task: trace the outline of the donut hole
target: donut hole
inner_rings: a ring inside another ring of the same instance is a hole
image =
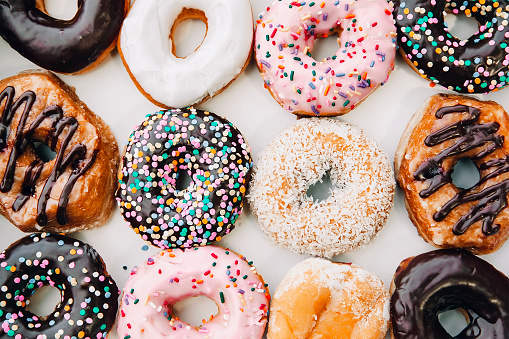
[[[457,187],[463,189],[470,189],[480,181],[480,174],[478,169],[472,159],[468,158],[460,158],[454,166],[452,174],[451,173],[452,183]]]
[[[318,61],[329,59],[335,55],[340,47],[340,42],[339,33],[333,33],[323,37],[317,37],[314,41],[313,50],[310,52],[313,58]]]
[[[37,289],[31,297],[27,300],[26,305],[27,310],[32,313],[43,319],[49,316],[59,306],[62,297],[60,291],[56,288],[48,285],[44,285]]]
[[[53,18],[63,20],[70,20],[75,17],[78,11],[78,0],[36,0],[36,8],[45,13]]]
[[[178,168],[176,175],[176,179],[175,188],[178,191],[182,191],[188,189],[193,182],[194,182],[190,174],[187,169],[188,168],[182,169]]]
[[[172,53],[179,58],[185,58],[198,50],[204,40],[207,33],[207,19],[204,12],[196,9],[192,9],[184,8],[175,21],[171,29],[170,37],[172,49]]]
[[[450,34],[456,37],[461,40],[467,40],[473,35],[478,32],[479,28],[479,23],[474,17],[468,16],[461,12],[457,14],[450,12],[444,12],[444,24],[448,29]]]
[[[465,329],[469,324],[467,320],[467,313],[464,309],[460,308],[450,310],[446,311],[439,314],[438,317],[440,323],[445,330],[451,337],[455,337]]]
[[[198,295],[188,298],[182,300],[175,303],[172,307],[172,312],[173,316],[177,317],[181,320],[195,327],[199,327],[204,323],[208,321],[213,317],[217,315],[219,311],[216,303],[211,299],[205,296]]]
[[[56,157],[56,152],[51,149],[48,145],[43,142],[39,141],[32,141],[32,145],[35,152],[38,157],[44,162],[48,162],[52,160]]]
[[[319,178],[317,182],[309,186],[306,192],[307,197],[311,198],[317,202],[326,200],[330,197],[333,190],[334,190],[335,186],[332,181],[331,176],[328,170],[321,178]]]

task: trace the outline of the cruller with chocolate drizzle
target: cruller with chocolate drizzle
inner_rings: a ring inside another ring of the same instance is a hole
[[[509,146],[507,138],[509,134],[509,118],[503,108],[495,102],[477,100],[472,98],[455,95],[438,94],[430,97],[419,111],[414,115],[402,137],[395,158],[395,165],[397,180],[405,195],[405,201],[410,218],[424,239],[436,246],[444,248],[464,248],[478,254],[483,254],[493,252],[500,248],[509,236],[509,211],[507,207],[507,195],[509,191]],[[472,159],[480,174],[479,182],[468,188],[459,188],[453,184],[452,175],[455,164],[462,158]]]

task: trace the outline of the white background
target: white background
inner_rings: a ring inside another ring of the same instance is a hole
[[[340,119],[353,123],[363,129],[379,143],[392,161],[401,135],[409,119],[427,97],[445,90],[437,86],[433,88],[415,73],[398,56],[395,68],[386,84],[371,95],[356,109]],[[111,126],[121,149],[134,126],[143,121],[145,115],[159,109],[138,92],[124,68],[118,54],[115,50],[103,63],[88,73],[74,76],[61,76],[64,81],[75,88],[79,97]],[[247,68],[230,87],[217,96],[202,104],[199,108],[212,111],[227,118],[241,130],[251,147],[254,160],[277,134],[297,120],[294,115],[282,109],[264,87],[253,59]],[[389,286],[393,273],[400,262],[407,257],[433,250],[432,246],[423,241],[408,218],[399,188],[395,196],[395,202],[388,222],[372,242],[361,249],[335,257],[334,261],[354,262],[375,273]],[[217,244],[230,248],[251,260],[269,285],[269,289],[273,292],[284,275],[293,265],[307,258],[280,248],[268,240],[247,206],[233,231]],[[117,208],[110,220],[102,227],[89,231],[77,233],[72,235],[90,244],[100,253],[107,265],[108,270],[121,289],[124,285],[131,269],[159,250],[151,245],[147,251],[141,250],[145,244],[124,221]],[[0,39],[0,78],[8,77],[20,71],[37,67],[10,48],[8,44]],[[3,218],[0,221],[0,248],[4,248],[25,235]],[[482,257],[504,273],[509,275],[509,245],[505,244],[498,252]],[[179,38],[190,34],[195,44],[203,34],[203,25],[185,23],[180,29]],[[477,98],[496,101],[509,109],[509,88]],[[254,18],[270,4],[270,0],[252,0]],[[59,3],[55,0],[46,3],[55,9],[49,13],[62,15],[68,5],[63,0]],[[325,40],[326,55],[332,55],[330,48],[333,38]]]

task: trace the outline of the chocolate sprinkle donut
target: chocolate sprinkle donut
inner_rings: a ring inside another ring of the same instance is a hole
[[[406,57],[408,62],[421,76],[452,90],[462,93],[486,93],[506,86],[509,73],[509,49],[508,45],[509,31],[508,17],[509,13],[509,3],[504,0],[497,1],[489,0],[484,1],[410,0],[394,0],[394,13],[401,53]],[[479,31],[464,41],[450,34],[444,19],[444,11],[448,11],[454,14],[464,13],[468,17],[472,17],[479,22]]]
[[[392,339],[419,339],[423,338],[434,339],[456,338],[461,339],[488,338],[509,338],[509,279],[487,262],[464,250],[452,249],[444,249],[430,252],[407,259],[401,263],[396,272],[393,281],[390,313],[392,325]],[[468,325],[461,333],[454,337],[450,336],[439,321],[438,314],[455,309],[463,309]]]
[[[241,213],[248,177],[252,164],[250,149],[241,133],[227,120],[209,112],[190,108],[161,111],[149,115],[141,125],[137,127],[128,139],[119,174],[119,187],[117,191],[117,199],[123,217],[142,238],[161,248],[192,247],[205,245],[218,240],[233,229],[235,222]],[[187,174],[192,181],[185,189],[179,189],[178,184],[179,176]]]
[[[0,323],[2,327],[0,337],[27,338],[105,338],[113,325],[118,307],[118,288],[106,271],[103,261],[97,252],[89,245],[77,240],[61,235],[49,233],[41,233],[27,236],[16,242],[0,254]],[[61,300],[53,312],[45,317],[40,317],[32,313],[28,307],[32,295],[42,286],[51,286],[60,290]]]

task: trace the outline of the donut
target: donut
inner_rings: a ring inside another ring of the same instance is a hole
[[[396,48],[396,30],[393,23],[392,8],[385,0],[361,0],[353,1],[325,0],[317,2],[279,1],[275,0],[257,20],[254,45],[256,61],[266,87],[277,102],[285,109],[297,115],[318,116],[332,116],[345,114],[354,108],[379,86],[384,84],[393,68]],[[312,53],[316,39],[325,38],[332,35],[338,35],[339,48],[334,56],[319,60],[314,59]]]
[[[5,338],[10,337],[18,339],[27,338],[105,338],[114,324],[118,307],[118,299],[119,291],[113,279],[108,275],[104,263],[98,253],[89,245],[66,236],[52,233],[39,233],[27,236],[12,244],[0,254],[0,310],[1,336]],[[50,286],[59,290],[61,297],[60,301],[52,313],[47,316],[39,316],[31,312],[29,306],[31,296],[42,286]]]
[[[229,250],[217,246],[211,245],[189,249],[167,249],[152,257],[138,267],[134,268],[124,288],[117,326],[118,338],[148,338],[152,339],[165,338],[218,338],[261,339],[267,323],[267,313],[270,296],[267,286],[252,264],[243,257]],[[172,308],[175,303],[194,296],[204,296],[214,301],[219,312],[197,328],[174,316]]]
[[[222,92],[243,70],[249,62],[253,37],[253,23],[251,7],[249,0],[188,0],[184,2],[176,0],[170,0],[162,2],[153,0],[136,0],[123,23],[118,44],[118,49],[124,65],[134,83],[140,92],[155,105],[165,108],[177,108],[197,105]],[[196,51],[185,57],[178,57],[175,52],[174,32],[179,23],[187,19],[201,20],[206,25],[206,35]]]
[[[438,94],[429,98],[412,118],[401,138],[395,157],[395,166],[397,180],[404,194],[406,207],[411,220],[424,240],[433,245],[442,248],[465,248],[477,254],[485,254],[493,252],[500,248],[509,236],[509,209],[507,209],[507,194],[509,190],[509,142],[506,138],[509,134],[509,117],[501,106],[491,101],[479,101],[470,97],[448,94]],[[470,188],[458,188],[452,181],[452,174],[457,161],[464,158],[471,159],[479,171],[480,180]]]
[[[360,129],[347,123],[327,118],[307,118],[299,120],[279,134],[260,155],[254,169],[248,196],[251,210],[267,235],[279,245],[294,252],[310,254],[316,256],[329,257],[355,249],[369,242],[382,227],[388,217],[392,206],[395,185],[392,169],[386,154]],[[316,201],[306,194],[309,187],[322,180],[325,175],[329,175],[332,186],[329,197],[324,200]]]
[[[462,93],[485,93],[503,88],[507,85],[509,58],[507,39],[509,35],[509,28],[507,20],[509,13],[509,4],[506,0],[458,1],[440,0],[434,1],[400,0],[394,0],[394,16],[398,34],[398,38],[401,54],[414,71],[422,77],[447,89]],[[479,22],[479,30],[467,39],[460,39],[450,34],[447,25],[444,20],[444,10],[456,14],[462,13],[468,17],[472,17]]]
[[[384,339],[389,325],[389,291],[378,277],[357,265],[349,263],[337,263],[317,258],[312,258],[303,261],[290,269],[277,288],[270,306],[270,315],[267,338],[272,339],[338,338]]]
[[[439,321],[438,315],[446,311],[460,308],[468,324],[455,338],[509,338],[509,279],[502,273],[487,262],[465,250],[459,249],[440,249],[406,259],[401,263],[395,273],[391,287],[391,301],[390,314],[392,339],[408,339],[427,338],[434,339],[453,338],[443,327]]]
[[[166,248],[203,246],[220,239],[234,228],[234,223],[241,214],[246,187],[252,164],[250,149],[239,130],[227,120],[213,113],[192,108],[161,111],[147,116],[143,123],[136,127],[128,139],[118,176],[119,184],[116,196],[123,217],[129,224],[144,240],[162,248]],[[179,188],[178,183],[186,175],[192,182],[185,188]]]
[[[55,19],[46,12],[44,0],[23,1],[13,0],[2,0],[0,7],[0,35],[10,46],[27,59],[41,67],[56,72],[70,74],[79,74],[90,70],[104,60],[115,47],[118,35],[129,5],[129,0],[77,0],[78,7],[77,12],[73,18],[69,20]]]
[[[116,173],[120,157],[118,146],[109,126],[80,100],[72,89],[52,73],[45,71],[27,71],[0,81],[0,213],[21,230],[25,232],[48,231],[62,233],[69,233],[102,225],[109,217],[115,206]]]

